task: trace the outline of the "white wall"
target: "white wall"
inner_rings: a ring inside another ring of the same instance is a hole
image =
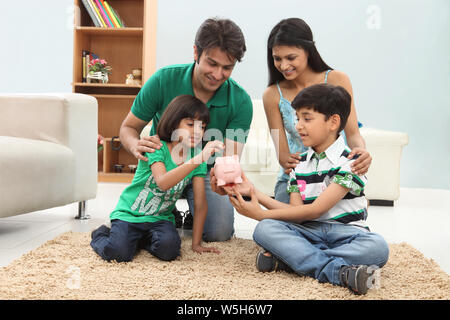
[[[346,72],[352,81],[358,117],[365,126],[408,133],[411,142],[404,149],[401,164],[401,186],[450,189],[450,95],[450,27],[449,22],[450,0],[320,0],[316,1],[300,0],[197,0],[193,1],[177,0],[160,0],[158,12],[157,67],[193,61],[192,48],[195,33],[202,21],[211,16],[218,16],[232,19],[241,27],[246,38],[247,52],[242,63],[236,67],[233,76],[248,92],[254,98],[260,98],[267,82],[267,71],[265,54],[267,37],[272,27],[281,19],[293,16],[303,18],[312,28],[318,49],[325,61],[334,68]],[[0,92],[70,92],[72,77],[72,31],[68,26],[71,20],[72,0],[24,0],[20,2],[0,1],[0,35],[3,43],[0,52]]]
[[[40,92],[71,92],[73,44],[73,30],[70,26],[73,22],[73,0],[43,0],[35,1],[31,0],[13,1],[0,0],[0,37],[1,41],[0,58],[0,92],[6,92],[10,93],[25,92],[35,93]]]

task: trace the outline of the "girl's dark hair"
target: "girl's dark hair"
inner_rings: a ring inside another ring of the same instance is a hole
[[[345,127],[351,110],[351,96],[343,87],[322,83],[307,87],[298,93],[290,105],[296,110],[303,108],[312,109],[315,111],[325,115],[325,119],[328,120],[332,115],[337,114],[340,118],[340,127],[338,132],[342,131]]]
[[[273,28],[269,36],[267,44],[267,60],[269,72],[269,86],[284,79],[284,77],[276,68],[274,64],[272,50],[274,46],[282,45],[291,46],[296,46],[305,50],[308,54],[308,64],[315,72],[320,72],[328,70],[333,70],[323,60],[317,50],[313,39],[313,35],[311,30],[304,20],[297,18],[289,18],[281,21]]]
[[[167,106],[157,126],[156,132],[160,139],[171,143],[172,134],[178,127],[182,119],[189,118],[201,121],[208,125],[209,121],[209,111],[206,105],[201,101],[195,97],[190,95],[181,95],[174,98]]]
[[[246,50],[246,48],[244,36],[240,28],[232,21],[228,19],[210,18],[205,20],[199,28],[196,34],[194,43],[197,48],[198,58],[199,58],[204,50],[217,47],[224,51],[233,58],[240,62]]]

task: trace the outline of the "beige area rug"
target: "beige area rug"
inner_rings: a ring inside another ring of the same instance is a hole
[[[261,273],[256,270],[254,263],[258,247],[253,241],[235,238],[226,242],[213,244],[222,252],[218,255],[206,253],[201,255],[191,251],[191,238],[183,239],[181,257],[171,262],[162,262],[144,250],[139,251],[134,260],[128,263],[106,262],[94,253],[90,246],[90,234],[67,232],[14,261],[6,267],[0,268],[0,299],[181,299],[185,300],[194,299],[248,299],[252,300],[267,299],[273,300],[310,299],[450,299],[450,278],[435,262],[424,257],[419,251],[405,243],[390,245],[390,258],[388,264],[381,271],[380,289],[371,289],[366,296],[355,296],[348,289],[326,283],[319,283],[314,279],[284,272],[268,273]]]

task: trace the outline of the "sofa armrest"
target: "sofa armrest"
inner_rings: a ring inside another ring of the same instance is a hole
[[[382,200],[392,202],[400,197],[400,164],[402,148],[408,144],[408,136],[406,133],[382,130],[365,127],[361,127],[360,132],[366,143],[366,147],[372,158],[372,162],[367,175],[367,182],[365,192],[367,199],[372,200]]]
[[[76,175],[74,190],[75,202],[95,197],[97,182],[97,150],[98,118],[98,104],[95,98],[84,94],[66,93],[50,93],[48,94],[0,94],[0,136],[6,136],[51,142],[68,147],[74,153],[74,168]]]

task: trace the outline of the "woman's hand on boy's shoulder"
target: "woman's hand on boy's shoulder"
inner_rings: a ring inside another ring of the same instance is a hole
[[[356,147],[351,150],[351,151],[347,158],[351,160],[355,158],[354,162],[351,165],[352,172],[358,176],[365,175],[368,171],[372,161],[372,158],[369,152],[362,148]]]

